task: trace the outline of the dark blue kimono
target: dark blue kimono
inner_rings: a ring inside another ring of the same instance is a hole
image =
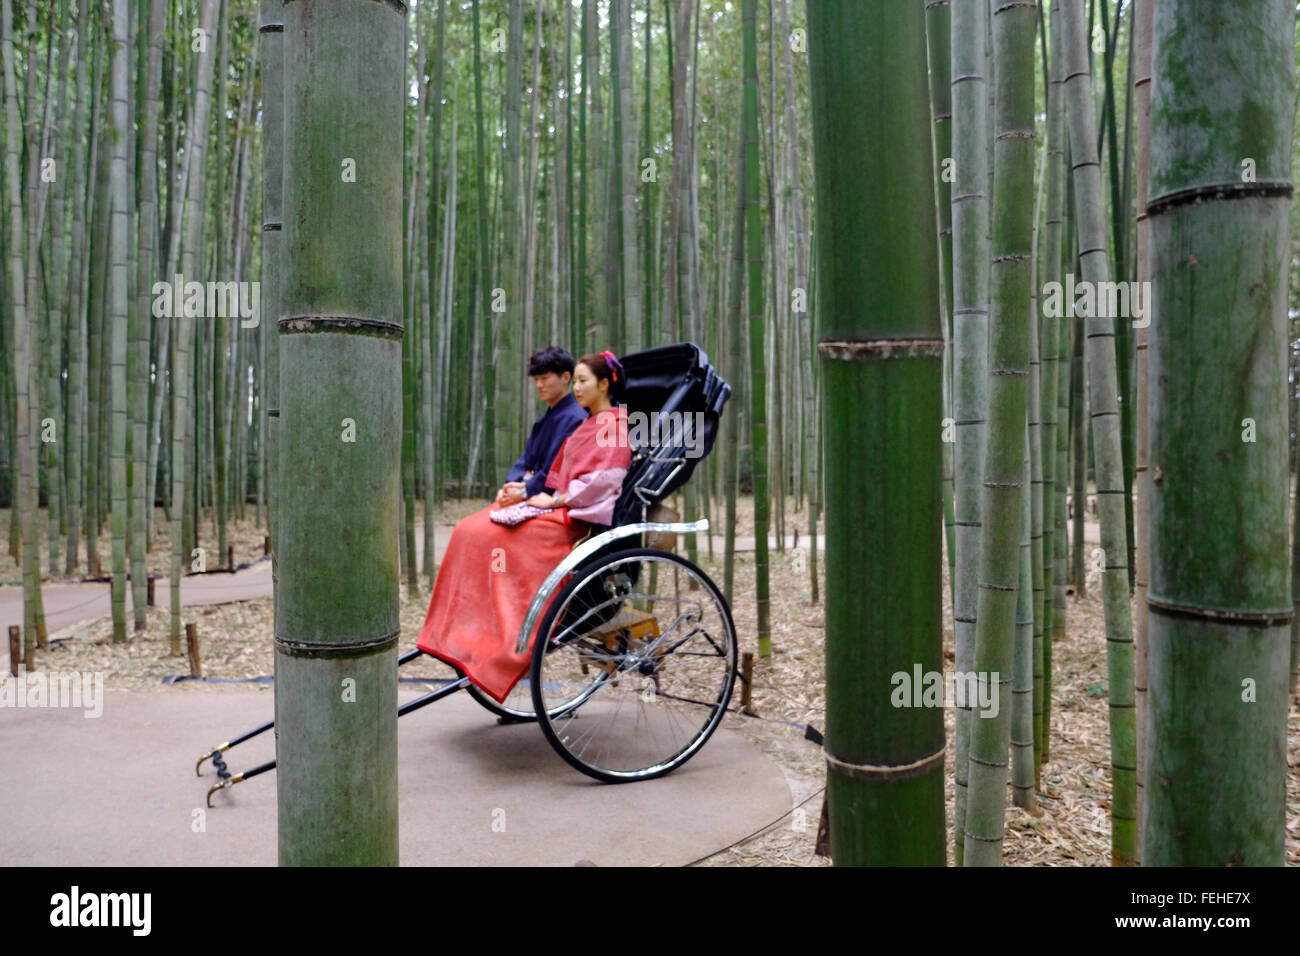
[[[506,481],[520,481],[529,470],[533,475],[525,481],[527,497],[531,497],[544,491],[546,487],[545,480],[555,458],[564,442],[579,425],[588,418],[588,412],[578,404],[571,393],[565,396],[535,422],[522,454],[509,471]]]

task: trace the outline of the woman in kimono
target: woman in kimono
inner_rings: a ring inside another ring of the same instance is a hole
[[[495,503],[457,523],[438,572],[430,606],[418,640],[419,648],[465,673],[475,684],[500,703],[529,668],[534,634],[530,636],[529,653],[516,654],[515,647],[528,607],[546,577],[593,528],[610,524],[630,461],[626,407],[614,404],[626,382],[621,364],[610,351],[584,356],[575,367],[572,389],[575,400],[590,413],[565,441],[552,464],[544,491],[526,500],[530,506],[552,509],[513,526],[496,523],[489,515],[504,506]]]

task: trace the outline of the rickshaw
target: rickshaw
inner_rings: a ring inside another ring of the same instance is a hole
[[[536,627],[530,670],[499,703],[460,672],[435,690],[398,707],[399,718],[462,689],[503,722],[537,722],[546,740],[572,767],[602,782],[617,783],[652,779],[673,772],[701,750],[726,713],[737,674],[737,640],[728,602],[713,581],[694,563],[670,550],[677,535],[709,531],[709,520],[682,521],[661,502],[684,484],[712,448],[731,388],[709,364],[707,355],[692,342],[681,342],[622,356],[627,382],[619,403],[627,406],[632,460],[609,526],[595,526],[549,574],[532,600],[517,639],[517,652],[523,654]],[[207,792],[208,807],[214,793],[275,768],[275,760],[232,776],[222,756],[227,750],[274,727],[274,720],[209,750],[196,762],[196,775],[211,758],[219,779]],[[425,654],[418,647],[398,658],[399,667]]]

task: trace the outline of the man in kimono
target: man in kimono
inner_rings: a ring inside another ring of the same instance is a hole
[[[528,374],[533,378],[539,399],[549,406],[548,410],[535,422],[523,452],[511,468],[495,502],[503,506],[523,501],[546,490],[546,479],[556,455],[566,439],[589,415],[577,402],[569,389],[575,365],[574,357],[566,349],[550,346],[531,354]]]

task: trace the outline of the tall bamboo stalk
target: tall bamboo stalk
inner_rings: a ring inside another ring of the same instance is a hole
[[[938,214],[939,276],[941,293],[942,325],[945,343],[943,384],[945,417],[953,417],[953,282],[952,273],[953,251],[952,169],[949,160],[953,158],[953,133],[951,63],[951,13],[949,0],[928,0],[925,4],[929,75],[930,106],[935,164],[935,189]],[[954,441],[946,439],[942,444],[944,529],[949,570],[950,587],[955,587],[956,573],[955,488],[955,464]]]
[[[759,155],[756,16],[756,0],[745,0],[742,10],[744,54],[744,81],[743,138],[745,146],[744,194],[746,207],[746,241],[751,377],[750,416],[754,506],[757,635],[760,656],[768,657],[772,654],[769,619],[769,600],[767,433],[763,276],[763,240],[759,199]]]
[[[127,249],[130,236],[127,188],[128,102],[127,83],[129,48],[128,6],[125,0],[113,0],[113,45],[111,71],[110,118],[114,146],[110,179],[110,200],[112,204],[110,250],[110,269],[111,404],[112,561],[113,565],[112,592],[113,641],[126,641],[126,545],[127,499],[126,448],[127,416],[126,369],[128,326],[128,300]]]
[[[1064,367],[1060,359],[1062,340],[1066,333],[1064,316],[1051,316],[1042,307],[1044,299],[1041,291],[1045,283],[1061,280],[1064,186],[1064,116],[1062,59],[1059,44],[1059,0],[1052,0],[1053,41],[1048,66],[1048,133],[1045,169],[1047,196],[1042,265],[1038,270],[1039,311],[1035,319],[1041,323],[1041,395],[1043,498],[1043,579],[1044,609],[1041,635],[1036,636],[1034,659],[1034,733],[1036,766],[1042,767],[1048,730],[1045,720],[1050,698],[1046,683],[1048,658],[1057,627],[1058,602],[1064,598],[1064,581],[1056,579],[1057,555],[1065,543],[1058,539],[1058,528],[1062,528],[1063,475],[1058,474],[1059,454],[1067,424],[1059,419],[1059,392]]]
[[[977,576],[981,531],[981,493],[988,381],[989,230],[988,161],[988,98],[984,69],[989,10],[986,2],[959,2],[952,8],[951,83],[953,157],[952,214],[953,298],[952,321],[953,364],[952,415],[954,420],[955,510],[955,574],[953,578],[955,670],[963,675],[974,667],[974,632],[978,600]],[[957,709],[954,774],[954,847],[958,866],[963,862],[970,728],[972,703],[963,699]]]
[[[475,124],[476,188],[478,239],[476,251],[479,282],[477,292],[477,306],[482,315],[481,339],[484,353],[481,357],[483,371],[482,392],[486,399],[481,426],[484,436],[484,475],[495,476],[495,436],[496,391],[495,332],[497,324],[490,304],[490,249],[488,241],[489,201],[486,180],[486,154],[483,111],[482,55],[480,33],[479,0],[472,0],[473,20]],[[472,449],[467,481],[472,481],[475,469]],[[489,477],[485,484],[490,486],[495,477]]]
[[[151,392],[146,489],[146,537],[151,539],[156,492],[164,446],[162,422],[165,408],[169,408],[174,395],[170,370],[172,348],[172,321],[167,316],[155,317],[153,343],[155,388]],[[175,135],[176,117],[171,107],[172,71],[163,65],[164,115],[170,114],[166,148],[167,188],[165,197],[159,192],[160,215],[165,208],[165,223],[171,221],[178,207],[177,199],[183,190],[184,172],[178,177],[175,168]],[[180,232],[173,227],[170,233],[163,229],[158,230],[157,257],[159,275],[171,275],[175,260],[172,256],[173,236]],[[170,520],[170,497],[164,494],[163,506],[165,519]],[[171,57],[170,50],[164,50],[164,60]],[[267,314],[266,300],[263,296],[262,309]],[[181,166],[188,166],[188,152]],[[263,119],[264,139],[266,115]],[[160,186],[163,178],[156,180]]]
[[[1149,542],[1151,489],[1149,468],[1148,411],[1148,327],[1144,323],[1136,328],[1136,372],[1137,386],[1135,479],[1136,491],[1135,520],[1135,598],[1134,607],[1135,665],[1137,854],[1141,861],[1145,794],[1147,716],[1148,712],[1148,616],[1147,597],[1150,562]],[[1136,242],[1137,282],[1150,282],[1149,222],[1146,211],[1149,177],[1152,29],[1156,0],[1138,0],[1134,18],[1136,56],[1134,94],[1137,130],[1137,229]]]
[[[995,712],[984,710],[972,719],[964,858],[966,867],[1001,864],[1011,706],[1003,688],[1011,684],[1019,571],[1017,562],[1029,384],[1034,157],[1034,36],[1036,1],[1006,3],[993,10],[994,112],[994,186],[991,211],[992,233],[990,284],[988,428],[985,452],[978,604],[975,638],[975,668],[980,684],[998,705]]]
[[[85,292],[88,264],[86,249],[86,136],[82,134],[86,123],[87,77],[87,55],[91,40],[89,4],[81,2],[78,6],[77,31],[77,66],[75,90],[76,105],[72,124],[70,173],[71,179],[72,225],[68,289],[68,371],[65,463],[67,483],[66,516],[68,532],[64,573],[70,575],[77,569],[82,500],[82,452],[83,410],[86,375],[86,315]]]
[[[1128,585],[1128,557],[1114,331],[1115,319],[1099,284],[1110,281],[1090,75],[1087,57],[1088,39],[1084,32],[1083,0],[1063,0],[1063,50],[1067,78],[1065,87],[1078,215],[1077,232],[1084,281],[1092,284],[1094,304],[1085,313],[1089,393],[1104,568],[1102,586],[1107,634],[1112,783],[1112,864],[1124,866],[1136,864],[1136,755],[1132,633]]]
[[[51,220],[49,234],[50,248],[47,254],[51,276],[47,276],[46,292],[48,304],[46,319],[48,333],[42,362],[43,405],[47,409],[46,416],[55,419],[57,429],[56,440],[42,443],[46,458],[48,567],[51,575],[59,574],[62,527],[65,523],[62,452],[67,443],[67,435],[63,428],[64,412],[62,396],[63,346],[66,327],[67,278],[65,248],[65,191],[67,171],[63,166],[63,173],[51,185]],[[44,155],[62,154],[60,140],[68,111],[65,106],[67,79],[72,39],[62,25],[63,4],[52,10],[52,18],[57,12],[62,38],[60,42],[57,88],[54,99],[54,121]]]
[[[23,633],[24,661],[29,671],[35,669],[35,640],[38,629],[38,599],[40,580],[37,523],[38,508],[31,413],[30,311],[28,307],[23,252],[24,206],[19,176],[18,149],[22,134],[18,116],[11,0],[2,0],[3,22],[0,31],[2,38],[6,117],[5,168],[8,232],[8,286],[13,309],[13,365],[16,387],[16,423],[18,460],[18,479],[12,512],[20,516],[22,537],[21,552],[23,587]]]
[[[614,39],[619,48],[618,97],[616,105],[616,144],[620,151],[616,166],[619,176],[622,290],[622,316],[624,335],[619,344],[623,350],[636,351],[645,346],[639,257],[638,249],[636,197],[640,182],[639,165],[636,161],[636,138],[634,134],[633,77],[630,0],[611,0],[612,8],[617,10]]]
[[[284,235],[283,230],[283,26],[282,5],[276,0],[261,0],[259,33],[262,76],[262,170],[261,291],[263,363],[265,381],[262,387],[262,414],[264,442],[262,458],[267,494],[267,526],[272,546],[273,599],[278,609],[278,538],[280,433],[279,424],[279,319],[282,296]]]
[[[1067,570],[1066,493],[1070,435],[1069,392],[1069,310],[1063,310],[1063,316],[1057,321],[1056,460],[1054,474],[1056,489],[1053,582],[1053,607],[1051,639],[1044,641],[1043,655],[1042,762],[1046,762],[1050,756],[1053,644],[1066,638]],[[1059,230],[1062,254],[1055,258],[1054,276],[1060,278],[1065,261],[1073,262],[1072,242],[1073,226],[1069,218],[1071,178],[1067,173],[1068,137],[1065,130],[1064,75],[1064,60],[1061,54],[1061,19],[1057,0],[1053,0],[1051,26],[1053,48],[1059,52],[1051,60],[1051,75],[1057,90],[1057,141],[1060,145],[1053,158],[1064,196],[1058,207],[1062,220]]]
[[[279,535],[280,591],[275,623],[279,860],[281,865],[397,865],[398,859],[397,730],[398,546],[402,410],[400,383],[402,287],[401,216],[406,22],[402,4],[295,0],[284,5],[284,279],[281,330],[281,454]],[[324,171],[307,160],[343,129],[351,132]],[[342,181],[340,163],[355,160],[356,182]],[[322,507],[323,502],[348,502],[346,507]]]
[[[579,274],[582,280],[583,302],[580,312],[579,348],[584,352],[605,340],[605,272],[599,265],[592,272],[590,279],[591,292],[586,292],[588,248],[595,250],[595,261],[602,264],[607,253],[607,182],[603,98],[600,71],[601,44],[596,0],[583,0],[583,90],[582,105],[590,98],[591,130],[588,134],[583,112],[581,163],[583,172],[579,228],[584,239],[580,244],[580,263]],[[588,179],[594,187],[591,191],[592,215],[587,226]],[[588,139],[594,145],[590,174],[587,165]],[[588,230],[593,234],[590,246],[585,240]]]
[[[85,429],[86,436],[83,499],[84,538],[88,571],[99,575],[98,539],[102,524],[99,489],[100,446],[106,429],[102,428],[100,410],[106,406],[102,393],[102,319],[105,301],[106,251],[109,234],[109,219],[106,199],[107,171],[107,154],[102,126],[105,81],[104,54],[107,44],[99,43],[96,47],[92,86],[93,104],[90,135],[91,151],[88,170],[87,255],[87,339]],[[101,31],[106,31],[108,26],[101,12]]]
[[[1282,865],[1284,858],[1290,599],[1287,549],[1288,466],[1286,341],[1288,232],[1293,138],[1295,4],[1287,0],[1234,4],[1190,0],[1160,4],[1154,12],[1148,215],[1154,301],[1149,360],[1150,467],[1149,702],[1143,853],[1147,866]]]
[[[1116,0],[1114,30],[1109,27],[1108,5],[1104,1],[1098,4],[1103,32],[1106,38],[1102,69],[1105,89],[1103,114],[1104,130],[1099,131],[1099,138],[1104,137],[1107,148],[1112,260],[1111,272],[1119,280],[1127,280],[1129,276],[1127,251],[1125,241],[1128,231],[1126,207],[1121,198],[1123,191],[1119,169],[1120,155],[1117,128],[1117,99],[1113,79],[1114,67],[1123,0]],[[1132,591],[1134,578],[1133,507],[1132,492],[1134,469],[1134,404],[1131,392],[1131,359],[1133,352],[1133,330],[1128,322],[1117,322],[1115,343],[1120,419],[1121,445],[1127,551],[1126,563]],[[1126,132],[1131,111],[1126,109]],[[1127,62],[1132,66],[1131,52]]]
[[[1021,532],[1013,660],[1010,742],[1012,759],[1013,802],[1016,806],[1032,810],[1036,807],[1035,789],[1036,767],[1034,756],[1033,723],[1033,651],[1036,621],[1034,614],[1033,566],[1034,550],[1032,542],[1033,520],[1032,461],[1028,456],[1023,465],[1024,485],[1021,496]],[[1027,426],[1026,445],[1031,445]]]
[[[157,129],[161,75],[161,49],[166,0],[151,0],[149,10],[143,120],[139,132],[141,144],[139,204],[140,220],[138,242],[135,308],[131,324],[133,369],[128,370],[132,415],[132,528],[131,569],[134,630],[145,630],[147,618],[147,588],[145,559],[152,499],[147,498],[149,484],[147,472],[150,457],[147,441],[149,434],[149,360],[152,277],[155,273],[157,240]],[[160,376],[157,388],[161,393],[162,381]]]
[[[939,422],[942,409],[942,350],[932,158],[928,116],[924,11],[920,3],[867,5],[854,0],[827,0],[807,7],[819,258],[819,363],[826,404],[824,424],[827,491],[827,754],[831,853],[838,865],[944,863],[943,715],[939,707],[894,707],[889,690],[895,673],[942,669],[940,435],[914,422]],[[873,108],[886,90],[892,109]],[[864,459],[862,447],[877,449]]]
[[[422,558],[424,574],[431,588],[435,580],[433,574],[436,563],[434,490],[438,427],[432,418],[433,404],[433,358],[429,275],[432,270],[436,245],[433,241],[427,218],[430,205],[436,210],[436,202],[427,202],[430,181],[427,170],[425,129],[428,106],[428,83],[426,79],[426,51],[425,28],[420,24],[425,4],[416,10],[417,78],[417,113],[416,117],[417,157],[417,192],[423,200],[420,212],[421,226],[411,238],[421,249],[417,280],[421,308],[417,324],[416,346],[420,357],[420,423],[421,475],[424,488]],[[440,8],[436,13],[441,24],[444,14]],[[435,177],[431,187],[436,190],[437,186]]]
[[[496,359],[495,449],[498,461],[512,460],[521,435],[518,408],[520,397],[517,380],[525,371],[518,344],[523,332],[523,290],[519,249],[522,231],[520,205],[520,115],[522,88],[523,0],[507,0],[508,22],[504,100],[505,128],[501,201],[501,219],[500,270],[493,285],[504,290],[505,310],[496,317],[499,328],[496,339],[500,344]],[[490,472],[486,477],[490,487],[498,478]]]
[[[170,640],[173,653],[179,653],[182,615],[181,594],[182,565],[185,559],[184,525],[190,462],[187,451],[189,431],[192,376],[190,356],[194,340],[194,321],[182,312],[172,318],[175,352],[172,376],[174,398],[172,449],[171,544],[172,548]],[[213,52],[212,45],[217,0],[203,0],[200,9],[200,28],[207,39],[197,54],[192,116],[194,121],[187,135],[187,151],[191,156],[190,170],[186,186],[184,237],[181,273],[187,281],[197,281],[200,271],[198,255],[203,223],[203,194]]]
[[[746,137],[743,126],[737,139],[735,174],[735,199],[731,240],[731,258],[726,317],[728,367],[731,379],[737,383],[739,391],[743,391],[745,378],[742,348],[744,337],[744,325],[742,321],[745,293],[744,281],[746,198],[744,187],[747,153]],[[726,461],[724,468],[726,491],[724,530],[724,594],[732,601],[735,572],[735,521],[740,469],[741,445],[740,438],[742,423],[739,414],[725,427],[727,434],[725,445]],[[749,90],[741,89],[741,115],[744,115],[744,102]],[[735,404],[740,408],[743,403],[738,397]]]

